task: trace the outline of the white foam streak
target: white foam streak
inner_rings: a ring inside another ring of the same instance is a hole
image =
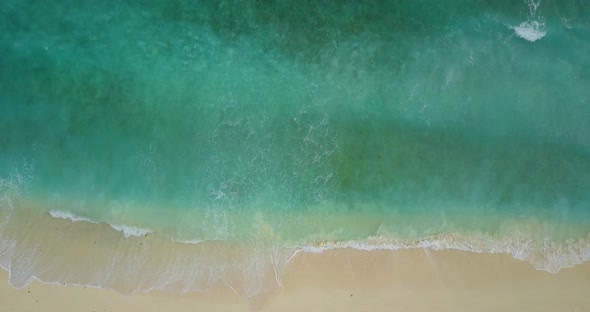
[[[54,218],[59,219],[64,219],[69,220],[73,222],[87,222],[95,224],[98,224],[98,222],[91,220],[91,219],[75,215],[69,212],[61,211],[57,210],[53,210],[48,213]]]
[[[152,230],[143,228],[124,225],[114,224],[109,224],[110,227],[117,231],[122,232],[125,238],[134,237],[140,237],[153,232]],[[57,210],[53,210],[48,213],[54,218],[70,220],[72,222],[86,222],[94,224],[99,224],[100,222],[95,221],[85,217],[78,216],[69,212],[61,211]]]
[[[141,237],[153,232],[152,230],[142,228],[123,225],[111,224],[109,224],[112,228],[118,231],[122,232],[125,238],[134,237]]]
[[[172,240],[175,242],[186,244],[190,244],[194,245],[199,244],[205,242],[204,240]]]
[[[547,242],[540,245],[524,237],[513,237],[509,239],[496,239],[482,235],[462,235],[453,233],[436,235],[417,240],[394,239],[387,237],[377,236],[361,241],[326,242],[301,246],[298,250],[309,253],[321,253],[328,250],[348,248],[365,251],[388,250],[419,249],[444,250],[457,250],[478,253],[498,253],[509,254],[516,259],[530,263],[538,270],[556,273],[562,269],[574,266],[590,260],[590,240],[562,243]]]

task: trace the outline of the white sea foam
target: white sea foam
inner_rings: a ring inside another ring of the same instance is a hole
[[[479,253],[503,253],[512,255],[514,258],[531,263],[537,269],[555,273],[565,268],[590,260],[590,237],[570,242],[539,242],[526,235],[521,235],[513,233],[503,237],[494,237],[480,233],[445,233],[412,240],[403,239],[388,235],[380,235],[361,240],[337,241],[328,241],[316,243],[312,243],[294,247],[285,247],[297,250],[293,257],[299,252],[318,253],[333,249],[344,249],[348,248],[365,251],[386,250],[394,250],[424,248],[439,250],[451,249]],[[140,237],[153,232],[149,229],[115,224],[108,224],[114,229],[123,233],[125,238],[133,237]],[[67,219],[76,222],[82,221],[87,222],[98,223],[87,218],[78,216],[65,211],[50,211],[51,216],[55,218]],[[172,239],[176,242],[195,245],[200,244],[204,240],[186,239]]]
[[[238,293],[253,296],[263,291],[263,281],[273,278],[282,288],[281,275],[285,266],[295,257],[302,252],[311,253],[321,253],[328,250],[347,248],[366,251],[386,250],[427,249],[437,250],[450,249],[481,253],[503,253],[510,254],[515,258],[530,262],[537,269],[555,273],[562,268],[568,267],[590,260],[590,237],[567,242],[536,242],[523,235],[516,233],[500,238],[481,233],[444,233],[413,240],[397,238],[390,235],[373,236],[366,239],[345,241],[331,241],[305,244],[298,248],[285,246],[281,247],[274,245],[262,249],[254,248],[237,264],[226,258],[219,258],[220,262],[206,263],[191,260],[199,257],[169,257],[159,265],[179,270],[173,274],[157,275],[162,271],[154,270],[142,271],[144,267],[134,265],[132,271],[124,273],[130,276],[150,276],[120,291],[125,293],[136,292],[147,292],[153,290],[164,290],[184,292],[195,291],[205,291],[217,282],[222,281]],[[10,284],[21,289],[34,279],[38,279],[38,272],[45,269],[35,262],[27,262],[38,257],[36,247],[22,249],[16,248],[16,240],[5,240],[0,234],[0,265],[10,273]],[[107,271],[99,270],[73,285],[110,288],[121,276],[113,273],[114,269],[111,262],[107,261],[100,265]],[[130,250],[129,249],[108,249],[112,254],[103,259],[118,259],[117,266],[128,270],[128,265],[145,258],[140,254],[126,254],[122,257],[113,257],[121,250]],[[117,225],[110,225],[115,229],[122,232],[126,237],[146,235],[151,230]],[[211,253],[210,247],[197,246],[202,241],[184,240],[183,243],[192,244],[190,254]],[[59,268],[50,279],[41,282],[59,283]],[[266,269],[271,265],[274,272],[267,276]],[[229,276],[241,276],[241,279],[228,281]],[[44,277],[49,276],[45,270]]]
[[[546,35],[546,31],[544,31],[544,23],[536,21],[527,21],[522,23],[518,26],[511,26],[510,28],[514,31],[516,35],[530,42],[534,42],[541,39]]]
[[[96,224],[100,223],[85,217],[78,216],[69,212],[57,210],[53,210],[48,213],[54,218],[59,219],[64,219],[69,220],[73,222],[87,222],[95,224]]]
[[[541,4],[540,0],[525,0],[524,3],[528,6],[529,10],[527,21],[524,22],[517,26],[510,26],[517,36],[530,42],[534,42],[541,39],[546,35],[544,19],[537,12]]]
[[[148,229],[130,226],[125,225],[113,224],[109,224],[110,227],[117,231],[122,232],[125,238],[133,237],[140,237],[153,232],[152,230]],[[73,222],[87,222],[95,224],[101,223],[91,219],[73,214],[69,212],[56,210],[53,210],[48,213],[54,218],[69,220]]]
[[[296,246],[280,246],[280,242],[274,241],[269,245],[261,244],[252,249],[244,248],[243,258],[236,261],[222,256],[224,251],[235,249],[220,242],[221,253],[210,249],[215,247],[199,244],[204,241],[182,238],[174,241],[190,244],[181,248],[180,257],[170,257],[156,263],[158,267],[179,269],[173,274],[158,275],[164,271],[156,270],[143,271],[145,267],[136,264],[145,260],[145,252],[151,248],[149,241],[143,243],[143,248],[137,249],[124,247],[137,245],[132,241],[121,242],[122,248],[104,250],[109,254],[97,261],[101,265],[77,282],[81,285],[108,288],[118,283],[120,276],[118,269],[122,268],[128,276],[147,276],[147,278],[118,290],[126,293],[162,290],[186,292],[199,290],[204,291],[220,281],[236,289],[240,294],[255,295],[263,291],[266,280],[274,279],[279,287],[282,287],[281,275],[286,265],[294,258],[302,253],[320,253],[333,249],[353,249],[365,251],[419,249],[443,250],[447,249],[481,253],[501,253],[508,254],[517,259],[531,263],[536,269],[555,273],[561,270],[590,260],[590,236],[573,235],[576,239],[565,241],[540,240],[529,229],[543,229],[543,225],[535,223],[527,225],[517,222],[513,225],[505,225],[499,233],[493,234],[479,232],[459,233],[442,233],[415,239],[405,239],[381,229],[377,235],[357,240],[313,242]],[[61,270],[67,268],[69,259],[76,258],[67,256],[55,263],[38,262],[40,249],[36,243],[43,240],[33,240],[30,246],[23,248],[23,243],[18,243],[18,237],[0,232],[0,265],[9,272],[9,283],[16,287],[23,287],[39,276],[38,272],[43,272],[44,282],[60,282]],[[125,238],[133,236],[142,236],[153,231],[148,229],[114,224],[109,226],[121,232]],[[63,211],[53,211],[49,214],[54,218],[69,220],[73,222],[98,222]],[[206,260],[211,253],[221,256],[214,261],[198,261],[202,254]],[[116,264],[111,263],[111,259],[117,259]],[[53,265],[48,272],[46,265]],[[268,273],[268,267],[272,268],[272,273]],[[126,253],[119,257],[119,252]]]
[[[112,228],[123,233],[124,237],[127,238],[134,236],[135,237],[141,237],[153,232],[152,230],[148,229],[130,226],[113,224],[109,224]]]
[[[194,245],[199,244],[205,242],[204,240],[185,240],[179,239],[181,240],[172,240],[179,243],[187,244],[191,244]]]
[[[361,240],[337,241],[327,241],[294,246],[284,246],[288,249],[297,250],[291,257],[292,259],[298,252],[315,253],[321,253],[328,250],[349,248],[364,251],[387,250],[395,250],[425,248],[435,250],[451,249],[479,253],[503,253],[512,255],[514,258],[531,263],[536,269],[555,273],[564,268],[570,267],[590,260],[590,237],[564,242],[538,241],[525,234],[510,231],[501,237],[495,237],[481,233],[443,233],[412,240],[397,238],[393,235],[386,234],[374,236]],[[153,232],[149,229],[117,224],[109,224],[112,229],[123,233],[124,238],[135,237],[140,237]],[[54,210],[49,213],[54,218],[65,219],[75,222],[88,222],[96,224],[96,221],[67,212]],[[173,241],[184,244],[197,245],[206,241],[195,239],[172,239]]]
[[[552,273],[556,273],[565,268],[571,267],[586,261],[590,261],[590,238],[559,243],[553,242],[536,242],[526,237],[514,236],[510,238],[497,239],[481,234],[474,234],[464,235],[451,233],[428,236],[418,240],[393,239],[385,236],[379,236],[371,237],[366,240],[316,243],[298,247],[299,251],[311,253],[321,253],[328,250],[348,248],[365,251],[415,249],[419,248],[437,250],[458,250],[477,253],[500,253],[509,254],[516,259],[531,263],[536,269]]]

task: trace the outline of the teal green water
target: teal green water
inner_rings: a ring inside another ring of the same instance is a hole
[[[538,234],[539,240],[571,238],[568,228],[582,229],[580,239],[590,232],[590,6],[586,1],[453,1],[397,0],[373,2],[341,1],[103,1],[97,2],[4,0],[0,5],[0,173],[4,185],[20,185],[19,197],[39,201],[43,211],[58,211],[98,221],[123,224],[165,232],[185,240],[240,239],[250,234],[262,220],[288,243],[303,243],[311,238],[338,240],[363,239],[382,231],[411,239],[439,233],[496,232],[504,220],[550,222],[552,231]],[[366,216],[380,221],[362,225],[336,220]]]

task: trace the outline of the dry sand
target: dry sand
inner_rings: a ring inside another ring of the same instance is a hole
[[[124,295],[112,290],[45,284],[34,282],[22,289],[15,289],[7,284],[7,274],[2,269],[0,289],[0,311],[47,311],[51,312],[94,311],[298,311],[474,311],[590,311],[590,263],[585,263],[554,274],[536,270],[529,264],[502,254],[480,254],[458,251],[436,251],[425,249],[390,251],[363,251],[342,249],[327,251],[321,254],[299,253],[290,263],[284,276],[283,287],[273,293],[250,299],[238,296],[228,288],[205,294],[174,294],[155,292],[146,294]]]

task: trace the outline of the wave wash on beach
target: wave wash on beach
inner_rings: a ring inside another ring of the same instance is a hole
[[[480,253],[505,253],[551,273],[590,260],[590,53],[590,4],[580,1],[446,1],[406,0],[371,2],[285,1],[29,1],[3,0],[0,7],[0,263],[9,273],[9,284],[22,288],[32,281],[110,288],[126,293],[159,290],[175,292],[206,291],[228,286],[241,295],[253,296],[282,286],[282,273],[299,253],[320,253],[328,249],[349,248],[371,251],[387,249],[454,249]]]

